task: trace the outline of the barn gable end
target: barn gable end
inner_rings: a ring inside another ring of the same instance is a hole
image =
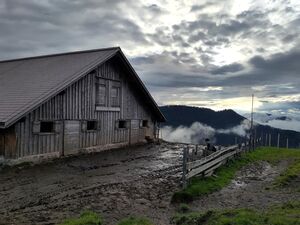
[[[4,155],[4,158],[15,159],[33,159],[43,157],[55,157],[63,155],[75,154],[79,152],[97,151],[107,149],[119,147],[146,141],[146,139],[155,139],[157,136],[157,127],[158,123],[164,121],[164,117],[160,112],[156,104],[146,89],[141,82],[123,54],[120,49],[106,60],[102,61],[88,69],[84,74],[77,76],[77,80],[74,79],[63,88],[59,90],[57,89],[55,94],[51,96],[49,95],[47,100],[31,109],[15,122],[4,129],[0,129],[0,154]]]

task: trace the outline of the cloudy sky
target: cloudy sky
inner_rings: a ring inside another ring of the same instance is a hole
[[[183,104],[218,109],[231,108],[242,113],[251,110],[251,94],[255,93],[255,108],[257,112],[269,112],[288,115],[300,119],[300,0],[208,0],[204,1],[146,0],[84,0],[0,0],[0,59],[5,59],[61,52],[115,46],[120,46],[156,100],[159,105],[170,104]]]

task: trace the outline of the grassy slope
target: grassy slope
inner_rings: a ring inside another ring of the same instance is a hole
[[[153,223],[149,222],[151,221],[145,218],[141,218],[129,217],[131,218],[127,218],[122,220],[117,224],[120,225],[153,225]]]
[[[236,172],[244,166],[250,163],[262,160],[267,161],[272,164],[276,164],[281,160],[286,159],[291,160],[291,164],[283,174],[275,181],[275,185],[280,186],[286,185],[300,174],[300,149],[287,149],[269,148],[263,147],[251,152],[245,154],[237,160],[235,160],[219,168],[216,172],[217,177],[198,178],[196,177],[190,180],[190,182],[187,188],[174,194],[172,200],[174,202],[188,202],[199,196],[211,193],[220,189],[229,184],[234,177]]]
[[[82,213],[79,218],[68,219],[66,220],[61,224],[59,225],[103,225],[105,224],[102,219],[101,216],[96,213],[89,211],[85,211],[87,212]],[[155,225],[149,220],[145,218],[128,217],[130,218],[126,218],[120,221],[117,225]]]
[[[276,206],[269,209],[265,211],[258,211],[246,209],[240,209],[217,211],[209,211],[205,213],[193,213],[177,214],[173,219],[173,223],[177,225],[197,225],[201,224],[210,225],[299,225],[300,217],[300,202],[295,202],[293,203],[288,203],[280,206]]]
[[[61,225],[102,225],[103,223],[103,221],[101,217],[97,214],[93,212],[87,211],[81,214],[79,218],[68,219],[64,221]]]

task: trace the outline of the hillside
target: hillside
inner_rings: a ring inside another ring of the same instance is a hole
[[[234,111],[229,109],[229,110],[216,111],[206,108],[202,108],[186,106],[163,106],[159,108],[165,116],[167,120],[166,124],[175,127],[182,125],[185,126],[189,126],[196,121],[210,126],[216,129],[224,129],[232,127],[237,125],[241,123],[245,118]]]
[[[206,108],[202,108],[186,106],[179,106],[161,106],[160,109],[165,116],[168,121],[162,125],[165,126],[170,126],[174,128],[181,126],[189,127],[195,122],[199,122],[202,124],[204,124],[216,129],[215,138],[215,143],[219,145],[229,145],[234,144],[236,140],[240,141],[244,138],[234,133],[229,132],[229,129],[235,127],[239,129],[243,129],[240,127],[238,127],[246,118],[240,115],[234,111],[229,109],[229,110],[216,111]],[[289,140],[289,147],[299,147],[300,141],[300,132],[289,130],[284,130],[272,127],[265,125],[258,124],[255,126],[256,130],[256,137],[262,137],[265,144],[266,134],[271,135],[271,145],[276,147],[277,143],[277,137],[280,133],[280,146],[285,148],[287,137]],[[220,129],[227,129],[226,133],[223,131],[219,133]],[[199,140],[200,143],[203,143],[203,140]]]

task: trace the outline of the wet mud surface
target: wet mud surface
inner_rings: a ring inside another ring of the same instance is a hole
[[[226,187],[219,191],[200,198],[192,203],[191,208],[196,211],[204,211],[218,209],[250,208],[257,209],[263,209],[274,205],[296,200],[300,201],[300,192],[293,187],[300,187],[299,179],[294,181],[291,186],[282,188],[274,188],[273,184],[274,180],[288,165],[288,161],[282,161],[277,165],[273,166],[264,161],[244,166],[236,175],[236,178]]]
[[[173,212],[170,203],[172,193],[178,189],[180,184],[182,145],[168,145],[164,143],[160,145],[152,144],[122,149],[113,150],[95,154],[83,155],[70,158],[55,160],[49,163],[32,166],[28,168],[12,168],[0,172],[0,224],[56,224],[70,217],[76,217],[84,210],[88,209],[100,213],[104,218],[107,224],[114,224],[120,219],[132,215],[149,217],[157,225],[169,223],[169,218]]]
[[[182,153],[184,145],[163,143],[159,145],[152,144],[108,151],[99,153],[54,160],[50,162],[28,167],[15,167],[0,171],[0,225],[18,224],[23,225],[44,225],[57,224],[70,217],[77,217],[83,210],[91,210],[101,214],[107,225],[114,225],[118,220],[130,216],[142,216],[150,218],[157,225],[170,225],[170,219],[176,212],[179,206],[170,204],[172,194],[180,188]],[[300,192],[294,190],[300,186],[299,178],[289,187],[281,189],[270,189],[274,180],[288,165],[288,161],[282,161],[277,166],[272,166],[266,162],[258,162],[244,167],[236,174],[236,178],[226,187],[219,191],[200,198],[189,204],[191,209],[197,211],[205,211],[213,209],[238,208],[248,207],[253,208],[264,208],[277,203],[282,203],[293,200],[300,200]]]

